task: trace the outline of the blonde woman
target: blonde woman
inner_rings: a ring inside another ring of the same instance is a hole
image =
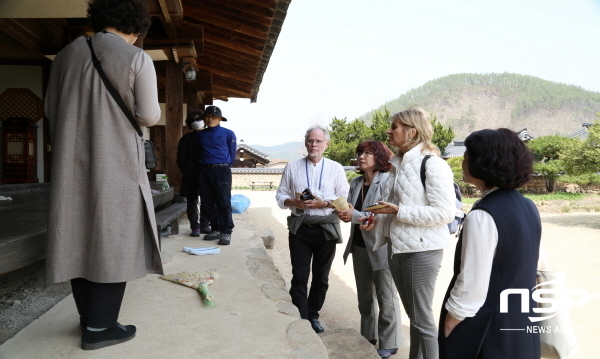
[[[383,194],[382,208],[370,211],[381,216],[379,222],[362,228],[368,230],[376,229],[376,238],[375,249],[389,242],[389,266],[397,289],[406,312],[410,320],[410,358],[437,359],[439,355],[437,339],[437,330],[432,309],[432,302],[435,284],[441,264],[444,248],[449,245],[450,236],[447,224],[453,220],[455,213],[455,196],[453,186],[453,174],[447,163],[439,157],[439,149],[432,144],[433,130],[427,113],[419,107],[415,106],[392,116],[391,128],[387,131],[390,145],[399,149],[391,160],[392,166],[387,184]],[[432,156],[426,163],[425,188],[422,183],[420,173],[422,162],[426,155]]]

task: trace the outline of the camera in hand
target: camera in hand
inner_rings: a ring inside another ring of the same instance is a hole
[[[310,189],[308,188],[306,188],[299,197],[302,201],[309,200],[314,200],[315,198]]]

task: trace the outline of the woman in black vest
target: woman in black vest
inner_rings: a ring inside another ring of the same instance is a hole
[[[507,129],[487,130],[473,132],[465,141],[466,149],[463,162],[464,181],[473,184],[482,192],[481,199],[475,203],[464,223],[456,250],[453,275],[441,310],[438,341],[440,348],[440,358],[474,359],[479,358],[527,359],[540,358],[539,334],[527,332],[527,327],[534,325],[528,317],[537,316],[533,312],[521,313],[521,295],[514,294],[507,296],[503,300],[507,310],[501,310],[501,292],[507,289],[532,289],[536,284],[536,273],[541,235],[541,223],[538,211],[532,201],[523,197],[516,189],[526,183],[531,177],[533,157],[526,146],[513,131]],[[528,296],[530,312],[535,306],[533,300]]]

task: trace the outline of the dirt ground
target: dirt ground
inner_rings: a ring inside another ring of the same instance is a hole
[[[564,213],[561,209],[566,203],[548,203],[540,207],[543,224],[542,240],[545,250],[548,268],[566,271],[567,288],[587,290],[590,295],[590,302],[582,306],[572,307],[571,311],[572,323],[577,332],[580,358],[589,358],[600,357],[600,342],[596,339],[600,333],[600,314],[597,310],[600,298],[600,283],[592,278],[598,270],[597,254],[600,250],[600,210],[588,213],[584,208],[572,213]],[[346,243],[338,246],[330,276],[330,286],[320,319],[326,330],[353,328],[360,331],[359,314],[357,307],[356,289],[350,256],[345,266],[342,257]],[[270,253],[288,288],[291,278],[291,268],[287,243],[287,232],[285,219],[289,211],[282,210],[274,206],[274,193],[250,192],[244,194],[250,198],[252,202],[250,213],[256,220],[257,226],[270,227],[275,235],[275,247]],[[433,307],[436,317],[441,307],[443,297],[452,276],[452,263],[456,241],[445,251],[442,267],[437,281]],[[407,315],[402,310],[403,343],[398,353],[391,358],[408,357],[409,336]],[[346,239],[349,235],[349,224],[341,227]],[[576,202],[568,205],[575,206]]]
[[[596,339],[600,331],[600,314],[596,311],[600,298],[600,283],[591,276],[598,272],[597,254],[600,248],[600,197],[592,203],[564,203],[565,201],[551,201],[539,205],[543,221],[543,238],[547,259],[550,266],[567,272],[567,287],[585,289],[590,293],[591,301],[584,306],[574,307],[571,312],[574,325],[582,332],[577,335],[580,348],[580,358],[600,357],[600,343]],[[70,284],[45,285],[44,261],[40,261],[25,268],[0,276],[0,345],[43,314],[70,293]],[[321,313],[322,322],[326,329],[359,328],[359,318],[351,259],[344,265],[341,256],[346,244],[339,245],[330,278],[330,287],[325,305]],[[289,287],[291,276],[285,219],[289,212],[275,207],[274,192],[262,191],[235,191],[250,197],[252,204],[249,210],[257,228],[270,229],[275,233],[275,248],[269,252]],[[445,251],[443,266],[437,284],[434,306],[436,313],[441,305],[441,298],[451,277],[451,262],[454,250],[453,246]],[[394,358],[407,357],[408,336],[407,317],[403,312],[403,332],[404,344]],[[347,224],[343,229],[347,239],[350,228]],[[571,213],[566,213],[565,207],[569,207]]]

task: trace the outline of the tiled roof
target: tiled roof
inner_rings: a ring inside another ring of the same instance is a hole
[[[586,128],[581,128],[575,131],[570,134],[566,135],[566,137],[571,138],[576,138],[581,140],[585,140],[589,135]]]
[[[456,157],[460,157],[464,155],[466,148],[464,145],[464,141],[460,141],[456,140],[447,145],[447,146],[443,152],[441,157],[445,159]]]
[[[575,131],[570,134],[566,135],[566,137],[571,138],[577,138],[581,140],[583,140],[587,139],[589,135],[588,130],[592,125],[593,127],[593,123],[589,123],[585,122],[583,123],[582,124],[582,128],[579,129]]]
[[[242,142],[240,142],[237,147],[237,150],[242,149],[262,158],[269,160],[269,158],[268,154],[263,153],[248,145]]]

